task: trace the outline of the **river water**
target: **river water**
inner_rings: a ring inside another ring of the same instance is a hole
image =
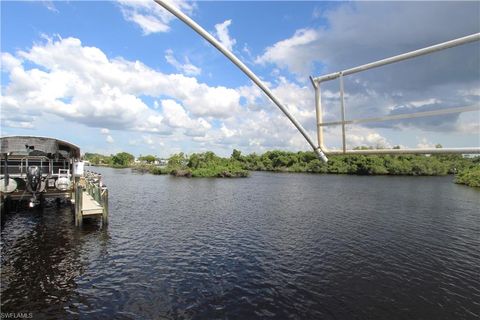
[[[76,229],[70,207],[51,204],[42,211],[29,211],[10,214],[2,221],[1,240],[1,312],[29,312],[36,319],[266,319],[479,319],[480,312],[480,191],[452,183],[452,177],[380,177],[267,173],[254,171],[249,179],[193,179],[135,174],[126,169],[95,168],[103,174],[110,193],[110,225],[103,231],[97,221],[86,222],[81,230]]]

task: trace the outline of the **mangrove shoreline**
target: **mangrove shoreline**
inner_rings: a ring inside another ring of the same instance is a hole
[[[329,157],[329,162],[325,164],[317,158],[314,152],[306,151],[292,152],[275,150],[259,154],[255,153],[244,155],[238,150],[233,150],[232,155],[228,158],[218,156],[212,152],[196,153],[188,155],[181,153],[171,155],[166,165],[160,166],[154,164],[156,158],[152,156],[139,157],[140,162],[134,163],[134,156],[124,152],[116,155],[108,156],[86,153],[85,158],[95,165],[102,165],[117,168],[125,168],[129,167],[136,171],[154,174],[169,174],[179,177],[220,177],[224,178],[247,177],[250,171],[261,171],[307,173],[367,175],[438,176],[455,174],[455,183],[463,184],[473,187],[480,187],[480,157],[465,157],[455,154],[413,155],[338,155]]]

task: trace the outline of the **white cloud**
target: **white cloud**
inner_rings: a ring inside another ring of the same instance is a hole
[[[384,136],[379,132],[377,130],[358,126],[353,127],[348,127],[346,131],[346,137],[347,149],[353,149],[357,147],[389,148],[392,148],[392,144],[389,139]],[[324,131],[325,139],[328,148],[333,150],[334,149],[340,149],[342,144],[341,139],[340,130],[335,130],[331,131]]]
[[[299,85],[288,81],[284,78],[280,78],[280,83],[273,90],[274,94],[276,95],[295,117],[298,120],[307,128],[314,129],[315,127],[314,94],[312,88],[305,86],[299,86]]]
[[[169,24],[175,17],[159,5],[153,1],[145,0],[117,0],[123,15],[125,19],[138,25],[142,30],[145,35],[161,32],[168,32],[170,29]],[[183,0],[170,0],[169,2],[180,9],[182,11],[191,14],[194,8],[191,2]]]
[[[480,134],[479,136],[480,128],[480,117],[478,114],[472,118],[473,122],[468,122],[458,123],[457,128],[456,128],[458,132],[469,134],[476,134],[477,138],[477,140],[480,140]]]
[[[230,37],[228,28],[231,24],[233,20],[227,20],[222,23],[217,24],[214,26],[216,31],[215,33],[220,43],[230,51],[232,51],[233,47],[236,43],[235,39]]]
[[[84,46],[77,38],[59,38],[36,44],[31,49],[14,54],[2,53],[2,68],[10,79],[2,90],[2,126],[31,126],[37,117],[56,115],[69,121],[87,125],[107,136],[115,129],[116,147],[122,141],[133,146],[155,146],[165,143],[161,150],[166,156],[174,150],[193,151],[208,149],[228,155],[232,148],[239,148],[245,152],[260,152],[266,149],[310,149],[307,144],[282,113],[253,84],[234,88],[206,85],[195,78],[180,74],[166,74],[151,68],[139,61],[129,61],[122,58],[110,58],[99,48]],[[315,123],[313,92],[310,86],[293,83],[285,78],[279,77],[277,82],[269,85],[279,98],[314,137]],[[389,140],[379,131],[366,128],[360,131],[347,131],[351,136],[349,144],[389,147]],[[375,96],[379,103],[389,104],[390,100],[371,91],[368,96],[355,93],[346,95],[349,117],[354,115],[357,105],[366,101],[368,97]],[[328,106],[338,97],[338,91],[322,90]],[[120,137],[120,130],[127,130],[129,137]],[[129,135],[133,131],[141,132],[139,136]],[[416,98],[413,102],[426,102]],[[144,95],[153,99],[143,99]],[[330,116],[327,109],[325,116]],[[328,138],[333,137],[327,132]]]
[[[7,52],[2,52],[0,58],[1,56],[1,67],[2,71],[7,72],[9,72],[13,70],[13,69],[21,66],[23,61]]]
[[[171,129],[165,123],[163,115],[145,103],[139,96],[170,97],[181,102],[183,107],[194,117],[209,117],[228,118],[239,109],[240,95],[237,90],[224,87],[211,87],[193,78],[178,74],[168,75],[152,69],[137,61],[128,61],[121,58],[109,59],[99,48],[83,46],[79,39],[74,38],[58,39],[47,39],[45,43],[34,45],[29,51],[20,51],[14,56],[8,53],[2,54],[2,64],[9,77],[9,82],[4,88],[2,99],[2,113],[33,118],[45,113],[55,114],[69,120],[100,128],[145,131],[166,134],[171,133]],[[207,128],[207,120],[203,119],[199,128]],[[193,133],[193,128],[188,129]]]
[[[439,100],[434,98],[430,98],[428,99],[419,100],[415,101],[411,101],[410,104],[411,105],[414,107],[420,107],[435,104],[441,103],[441,100]]]
[[[473,96],[477,98],[480,97],[480,87],[473,87],[475,88],[465,89],[460,89],[458,93],[463,96]]]
[[[342,4],[323,12],[315,8],[312,15],[325,19],[327,25],[319,28],[305,28],[297,30],[292,36],[270,45],[255,61],[264,66],[273,67],[272,76],[280,76],[275,69],[291,72],[297,76],[299,80],[306,80],[309,74],[319,75],[337,71],[456,38],[478,32],[479,4],[470,2],[455,3],[449,2],[424,3],[418,2],[408,3],[396,2],[355,2]],[[410,112],[434,110],[478,104],[479,73],[480,67],[478,61],[479,47],[467,45],[432,54],[427,57],[407,61],[366,72],[349,76],[344,79],[346,91],[345,97],[347,117],[351,119],[389,115]],[[407,120],[370,124],[369,127],[415,127],[424,130],[451,132],[462,127],[456,125],[458,114],[449,116],[421,118],[414,121]],[[338,80],[322,83],[322,96],[325,112],[324,116],[326,120],[335,121],[339,120]],[[414,33],[404,25],[416,25],[419,29]],[[445,25],[444,21],[455,21],[455,25]],[[382,25],[388,25],[388,28],[381,28]]]
[[[223,124],[220,129],[223,135],[227,138],[233,137],[236,133],[236,131],[234,130],[229,129],[224,125],[226,124]]]
[[[246,53],[248,57],[251,57],[252,56],[251,51],[247,43],[244,43],[244,45],[242,49],[242,52]]]
[[[301,29],[296,31],[292,37],[278,42],[266,49],[264,54],[256,58],[255,62],[260,64],[273,63],[283,68],[287,68],[298,74],[308,74],[313,64],[314,59],[311,45],[316,43],[319,37],[317,30],[307,29]]]
[[[277,42],[266,48],[263,54],[258,57],[256,61],[263,64],[270,63],[305,77],[312,71],[313,63],[318,62],[325,65],[326,72],[332,72],[423,47],[478,32],[479,7],[478,3],[438,2],[434,3],[371,2],[361,2],[345,3],[323,12],[316,7],[313,11],[313,17],[323,17],[326,21],[326,25],[319,28],[305,28],[295,31],[294,35],[288,38]],[[405,25],[414,25],[419,27],[415,34]],[[454,25],[446,25],[444,21],[455,21]],[[388,28],[378,27],[386,25],[390,26]]]
[[[193,76],[200,75],[201,73],[201,68],[198,67],[190,63],[188,57],[185,57],[185,64],[182,64],[176,60],[171,49],[167,49],[165,53],[165,58],[167,62],[178,70],[187,75],[191,75]]]
[[[114,140],[112,136],[111,135],[107,135],[106,140],[106,142],[112,144],[110,143],[114,143]]]
[[[204,136],[208,130],[212,127],[207,121],[202,118],[194,119],[190,118],[184,108],[179,104],[173,100],[163,100],[161,103],[163,111],[164,118],[163,120],[165,124],[172,128],[178,128],[185,129],[184,133],[189,136]]]
[[[424,137],[422,137],[416,147],[419,148],[435,148],[435,144],[432,143],[428,141],[428,139]]]
[[[142,138],[144,143],[149,144],[147,145],[152,145],[154,144],[154,140],[153,140],[152,136],[148,135],[143,135]]]
[[[151,33],[161,32],[165,32],[169,31],[169,25],[160,20],[156,17],[152,15],[148,15],[140,14],[133,12],[131,14],[127,14],[126,19],[131,21],[137,24],[142,28],[143,32],[147,35]]]
[[[54,1],[47,0],[43,0],[42,3],[47,9],[53,12],[57,13],[59,12],[58,10],[55,6],[53,2]]]
[[[247,103],[252,105],[256,103],[258,99],[264,96],[264,93],[257,86],[252,83],[251,85],[247,86],[243,86],[239,88],[238,87],[238,91],[241,95],[243,97],[246,99]]]
[[[322,17],[322,11],[319,7],[315,7],[312,13],[312,18],[317,19]]]
[[[33,129],[34,127],[33,123],[26,121],[28,122],[22,121],[14,121],[10,120],[2,119],[2,126],[13,128],[28,129]]]

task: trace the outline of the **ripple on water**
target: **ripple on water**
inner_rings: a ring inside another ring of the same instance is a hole
[[[479,192],[452,184],[450,177],[434,178],[410,177],[371,177],[254,173],[247,179],[176,179],[171,177],[132,174],[127,170],[97,168],[102,171],[110,190],[111,215],[109,229],[101,230],[97,222],[91,221],[80,230],[76,230],[69,207],[47,207],[44,212],[24,212],[10,215],[3,221],[1,244],[2,312],[30,311],[40,318],[104,318],[114,314],[116,319],[265,319],[475,319],[480,313],[479,249],[480,245]]]

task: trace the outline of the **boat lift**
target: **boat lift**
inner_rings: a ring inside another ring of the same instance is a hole
[[[354,119],[346,120],[345,114],[344,83],[344,77],[353,74],[394,63],[413,58],[480,40],[480,33],[474,34],[413,51],[373,62],[337,72],[313,78],[309,77],[315,90],[315,103],[317,126],[317,135],[318,145],[324,153],[329,155],[336,154],[412,154],[453,153],[467,154],[480,153],[480,147],[460,148],[423,148],[401,149],[369,149],[365,150],[347,149],[346,140],[346,125],[407,119],[473,111],[480,111],[480,103],[462,107],[449,108],[437,110],[395,115],[389,115],[381,117]],[[339,79],[340,93],[340,105],[341,121],[329,122],[324,122],[323,117],[321,95],[321,84],[335,79]],[[330,150],[324,145],[323,127],[328,126],[337,126],[341,124],[342,132],[342,150]]]
[[[374,118],[367,118],[346,120],[345,115],[344,87],[343,78],[349,75],[397,62],[480,40],[480,33],[478,33],[432,46],[384,59],[345,70],[317,77],[310,77],[315,93],[315,105],[317,124],[317,137],[318,143],[315,143],[308,133],[271,91],[244,63],[207,31],[169,2],[165,0],[153,0],[158,4],[182,21],[215,47],[252,80],[288,118],[303,136],[319,158],[325,162],[329,161],[325,155],[340,154],[396,154],[400,153],[417,154],[448,153],[480,153],[480,147],[462,148],[444,148],[382,149],[352,150],[346,147],[346,125],[371,122],[377,122],[406,119],[472,111],[480,111],[479,104],[464,107],[443,109],[439,110],[398,115],[393,115]],[[338,78],[340,81],[341,121],[333,122],[323,122],[320,85],[324,82]],[[342,150],[329,150],[324,145],[323,126],[342,125]]]

